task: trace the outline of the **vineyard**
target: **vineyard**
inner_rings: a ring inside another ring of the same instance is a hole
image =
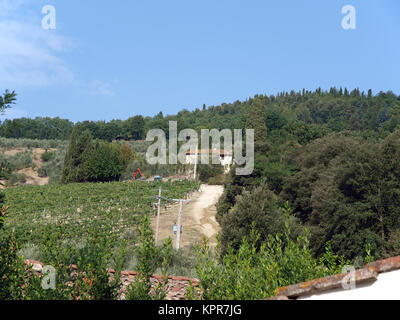
[[[134,246],[135,242],[138,219],[142,214],[154,214],[152,203],[156,202],[160,182],[148,182],[138,181],[134,182],[92,183],[60,185],[32,186],[22,186],[15,188],[9,188],[5,190],[8,208],[7,229],[13,232],[19,243],[40,246],[43,235],[51,233],[56,234],[59,239],[67,243],[73,243],[78,245],[86,239],[86,231],[95,228],[100,231],[99,237],[108,236],[110,232],[120,240],[124,239]],[[190,192],[200,188],[196,182],[186,181],[162,182],[163,196],[170,198],[184,198]]]

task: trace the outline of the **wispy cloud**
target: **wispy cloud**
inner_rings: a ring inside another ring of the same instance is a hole
[[[109,96],[114,94],[114,92],[110,84],[109,83],[98,80],[94,80],[90,85],[91,90],[90,90],[92,94],[97,95],[104,95]]]
[[[6,17],[13,16],[9,19],[1,19],[0,24],[0,87],[45,87],[57,84],[62,84],[71,83],[75,77],[66,64],[59,56],[60,52],[64,51],[71,46],[72,42],[68,39],[59,35],[53,30],[51,31],[42,29],[40,23],[29,22],[30,19],[24,19],[23,14],[18,19],[13,14],[19,11],[22,5],[22,1],[16,0],[2,0],[0,3],[0,11],[9,13]]]

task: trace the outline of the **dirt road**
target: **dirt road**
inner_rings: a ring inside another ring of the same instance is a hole
[[[192,195],[188,204],[183,204],[182,222],[183,230],[181,238],[181,248],[189,248],[193,245],[200,242],[204,236],[209,239],[209,243],[212,247],[216,245],[216,236],[219,232],[220,228],[215,218],[216,213],[216,209],[215,205],[223,192],[223,187],[221,186],[202,185],[199,192]],[[164,208],[161,210],[159,239],[162,240],[171,237],[175,247],[175,237],[173,233],[173,225],[178,219],[179,204],[175,204],[166,210]],[[156,224],[156,216],[151,219],[153,230],[155,230]]]

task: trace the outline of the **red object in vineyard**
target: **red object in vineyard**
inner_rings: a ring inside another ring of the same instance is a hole
[[[133,180],[136,180],[136,174],[139,173],[140,173],[140,175],[144,178],[145,178],[140,169],[139,167],[137,170],[138,171],[133,172]]]

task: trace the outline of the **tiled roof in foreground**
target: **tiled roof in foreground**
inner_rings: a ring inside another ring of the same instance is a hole
[[[343,286],[343,282],[348,280],[349,276],[349,273],[344,273],[313,280],[285,287],[278,289],[275,297],[269,298],[272,300],[286,300],[306,298],[315,295],[321,295],[336,291],[343,291],[347,290]],[[356,270],[354,276],[355,283],[356,288],[366,286],[371,284],[378,280],[380,274],[396,271],[400,270],[400,256],[399,256],[377,261],[366,265],[364,268]],[[398,287],[400,283],[393,283],[393,285]]]

